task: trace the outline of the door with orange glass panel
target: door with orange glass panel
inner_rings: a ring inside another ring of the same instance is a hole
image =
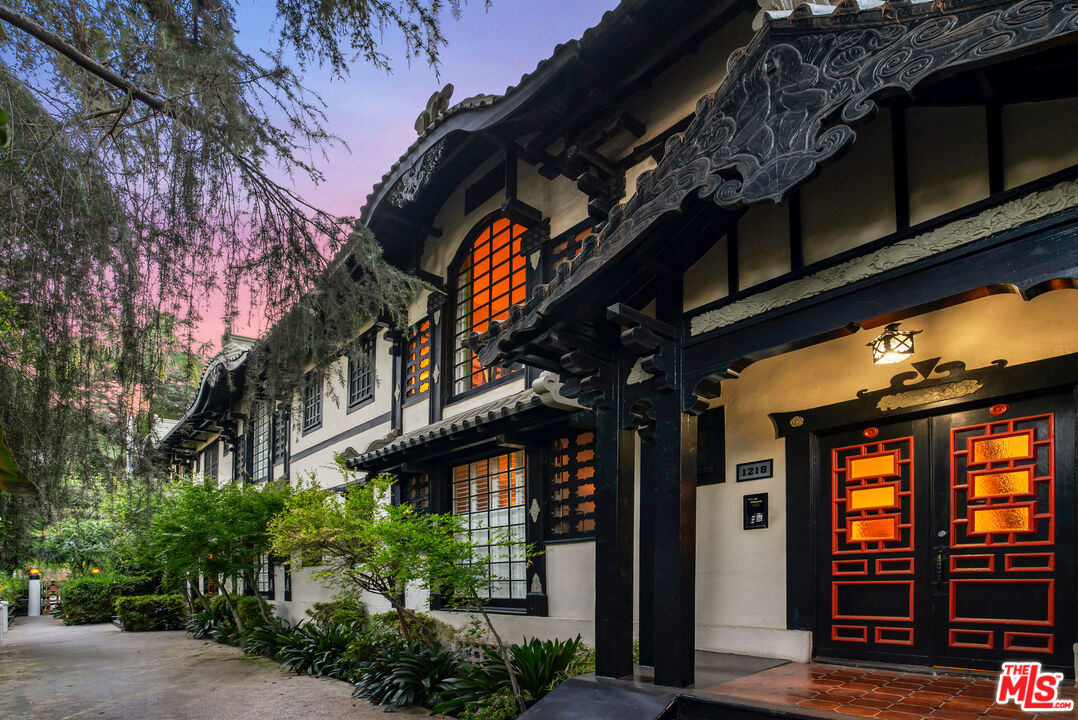
[[[1032,659],[1072,675],[1075,610],[1074,596],[1075,450],[1074,399],[1072,395],[1003,402],[938,419],[933,428],[935,492],[934,525],[936,530],[932,566],[936,629],[934,635],[934,665],[998,670],[1003,660]]]
[[[817,493],[819,512],[819,590],[815,652],[819,656],[924,665],[930,660],[932,623],[928,587],[928,532],[930,505],[927,420],[869,426],[820,438],[821,470]]]
[[[1003,660],[1032,659],[1070,674],[1074,628],[1075,423],[1073,395],[994,403],[979,408],[912,421],[869,426],[820,438],[820,570],[816,656],[998,670]]]

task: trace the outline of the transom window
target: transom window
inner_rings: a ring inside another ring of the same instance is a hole
[[[318,427],[322,421],[322,377],[318,374],[308,376],[303,393],[303,430],[310,430]]]
[[[406,401],[420,397],[426,394],[430,387],[431,363],[431,324],[428,318],[414,325],[410,330],[406,345],[404,371],[404,397]]]
[[[549,463],[550,492],[549,529],[551,536],[559,539],[591,536],[595,529],[595,469],[594,432],[588,431],[571,434],[557,439],[550,448]]]
[[[253,401],[251,409],[252,441],[252,464],[251,479],[256,482],[268,479],[270,474],[270,419],[267,402],[262,401]]]
[[[453,513],[466,519],[470,537],[488,567],[490,582],[487,597],[493,600],[504,599],[525,599],[527,594],[525,549],[521,546],[525,539],[525,458],[522,450],[453,467],[452,493]],[[501,536],[509,536],[517,545],[509,546],[497,543]]]
[[[349,357],[348,390],[348,401],[349,407],[353,407],[373,399],[374,391],[375,333],[368,332],[358,340],[356,349]]]
[[[527,259],[523,249],[522,237],[527,228],[504,218],[497,218],[479,232],[461,262],[457,278],[453,357],[454,394],[466,392],[508,374],[508,369],[499,367],[483,368],[473,351],[463,345],[470,333],[485,331],[491,320],[502,320],[506,318],[510,307],[526,300]]]

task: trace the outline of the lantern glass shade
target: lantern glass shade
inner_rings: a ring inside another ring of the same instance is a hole
[[[872,350],[873,364],[892,364],[904,361],[914,354],[914,340],[913,336],[922,331],[907,331],[899,330],[899,323],[892,323],[887,325],[883,333],[869,344]]]
[[[98,567],[93,567],[91,571],[92,574],[96,574],[95,575],[100,573],[100,568]]]
[[[31,567],[29,571],[30,575],[36,575],[40,574],[38,568],[36,567]]]

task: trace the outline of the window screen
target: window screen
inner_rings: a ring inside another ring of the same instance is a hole
[[[307,379],[303,394],[303,430],[310,430],[320,425],[322,421],[322,375],[310,375]]]
[[[550,449],[548,474],[549,482],[549,533],[553,539],[563,539],[592,536],[595,529],[595,469],[594,432],[588,431],[569,434],[555,440]]]
[[[374,394],[375,333],[369,331],[359,341],[356,349],[349,358],[348,391],[348,398],[349,408],[371,400]]]

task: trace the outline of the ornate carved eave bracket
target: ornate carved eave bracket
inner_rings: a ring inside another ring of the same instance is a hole
[[[402,208],[414,202],[419,192],[429,184],[435,173],[445,152],[446,140],[442,139],[423,154],[402,176],[388,194],[388,199],[391,205],[398,208]]]
[[[484,365],[505,361],[543,327],[543,319],[572,289],[593,278],[602,267],[615,261],[665,215],[678,211],[693,193],[727,208],[769,200],[780,202],[790,191],[813,175],[819,164],[847,149],[857,136],[851,125],[872,115],[877,108],[874,98],[889,90],[909,91],[935,73],[969,66],[1078,32],[1078,3],[1047,0],[940,0],[920,3],[888,2],[866,9],[856,0],[843,0],[827,15],[816,16],[799,6],[785,19],[768,21],[747,48],[734,52],[729,61],[730,72],[720,88],[698,100],[695,119],[686,131],[668,139],[664,158],[654,170],[641,176],[631,200],[614,208],[600,235],[589,235],[579,256],[560,267],[553,281],[538,289],[527,302],[513,308],[505,322],[491,323],[486,333],[472,336],[470,343]]]

